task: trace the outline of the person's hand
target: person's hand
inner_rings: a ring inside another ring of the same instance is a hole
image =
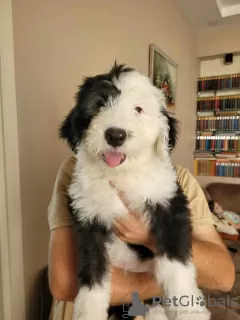
[[[129,213],[126,217],[118,219],[116,219],[113,223],[113,227],[115,232],[121,240],[125,241],[125,242],[133,244],[146,245],[149,241],[149,234],[148,229],[141,220],[139,216],[135,213]]]
[[[142,220],[140,216],[136,213],[130,211],[128,204],[125,199],[124,194],[123,192],[116,190],[118,191],[118,195],[123,202],[125,206],[129,211],[129,213],[126,217],[117,219],[113,222],[113,228],[118,237],[123,241],[132,244],[142,245],[147,247],[152,250],[154,249],[154,242],[152,238],[149,234],[149,230],[147,226]]]

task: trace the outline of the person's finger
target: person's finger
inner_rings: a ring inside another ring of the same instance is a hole
[[[126,228],[124,224],[119,223],[118,221],[114,221],[113,223],[113,227],[118,230],[118,232],[122,233],[122,235],[125,231],[126,233]]]
[[[139,216],[135,215],[136,214],[131,214],[129,213],[126,217],[118,219],[116,219],[116,221],[123,225],[125,228],[130,229],[134,229],[140,225],[141,224]]]
[[[123,233],[119,232],[119,230],[115,228],[113,228],[113,229],[115,233],[119,238],[121,240],[125,242],[129,242],[129,238],[128,240],[125,235]]]
[[[117,228],[113,228],[114,233],[119,237],[123,235],[118,231],[118,229]]]
[[[125,229],[127,229],[132,228],[130,227],[134,225],[133,224],[130,218],[128,217],[123,217],[125,218],[121,218],[114,220]]]
[[[128,229],[130,228],[126,228],[120,224],[116,223],[115,222],[114,229],[116,229],[118,236],[122,239],[123,237],[125,242],[128,238],[128,241],[132,236],[132,232]]]

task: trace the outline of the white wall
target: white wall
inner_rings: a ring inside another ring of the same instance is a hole
[[[198,57],[202,57],[213,56],[221,54],[224,54],[232,52],[240,52],[240,43],[239,39],[240,29],[240,24],[235,25],[223,26],[208,32],[203,33],[198,35]]]
[[[177,116],[182,122],[182,134],[173,160],[193,170],[193,154],[195,143],[195,127],[197,60],[197,42],[196,35],[175,8],[171,1],[161,0],[124,0],[120,1],[104,0],[78,0],[47,1],[13,0],[13,11],[18,115],[19,131],[23,226],[25,277],[27,305],[30,306],[30,300],[37,272],[47,263],[47,257],[49,234],[47,222],[47,208],[57,171],[61,163],[69,154],[68,148],[58,141],[57,128],[72,105],[75,92],[83,77],[107,71],[115,59],[128,64],[148,75],[148,58],[149,44],[154,43],[171,57],[179,66],[177,96]]]
[[[224,58],[223,56],[213,59],[205,60],[201,61],[200,66],[200,77],[216,76],[228,74],[240,73],[240,56],[239,54],[235,54],[233,58],[233,63],[229,65],[225,65],[224,62]]]

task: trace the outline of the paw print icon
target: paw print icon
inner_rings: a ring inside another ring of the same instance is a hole
[[[202,307],[206,305],[206,303],[204,299],[202,298],[204,297],[198,296],[200,297],[196,297],[196,304]]]

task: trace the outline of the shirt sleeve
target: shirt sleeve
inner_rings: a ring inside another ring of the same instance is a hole
[[[70,184],[75,164],[74,158],[71,157],[62,164],[58,172],[55,183],[52,196],[48,208],[48,218],[49,226],[51,231],[57,228],[71,226],[74,224],[73,220],[69,214],[68,203],[68,188]]]
[[[176,169],[177,174],[179,183],[182,188],[185,195],[188,199],[189,203],[189,208],[191,213],[191,217],[193,225],[193,227],[197,226],[208,225],[213,225],[214,223],[211,212],[210,212],[206,198],[202,189],[195,178],[191,174],[188,169],[181,168],[180,166],[177,166]]]

